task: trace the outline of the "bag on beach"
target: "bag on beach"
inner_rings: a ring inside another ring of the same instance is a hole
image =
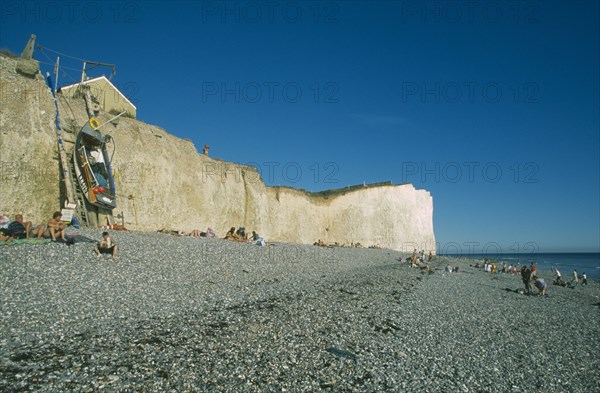
[[[8,216],[4,215],[0,215],[0,230],[2,229],[6,229],[11,220],[10,219]]]
[[[209,227],[207,230],[206,235],[206,237],[212,238],[216,237],[216,233],[213,229]]]

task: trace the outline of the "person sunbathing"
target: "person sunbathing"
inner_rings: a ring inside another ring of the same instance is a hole
[[[163,228],[159,230],[156,232],[161,233],[168,234],[174,236],[184,236],[185,234],[183,231],[179,230],[171,229],[167,228]]]
[[[53,219],[49,221],[47,226],[42,235],[43,237],[52,239],[52,241],[56,241],[57,236],[60,236],[61,239],[66,242],[67,240],[65,237],[65,231],[66,227],[65,223],[61,221],[62,214],[58,210],[53,215]]]
[[[30,234],[36,236],[39,240],[43,233],[44,229],[44,225],[38,225],[36,226],[31,223],[31,221],[24,222],[23,215],[17,214],[14,221],[9,224],[7,229],[10,235],[8,235],[17,239],[28,239]]]

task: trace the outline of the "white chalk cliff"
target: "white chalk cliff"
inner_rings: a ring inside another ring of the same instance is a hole
[[[121,118],[118,125],[108,124],[102,129],[114,138],[116,149],[113,160],[118,198],[116,213],[123,212],[126,226],[131,229],[154,230],[166,227],[184,230],[214,228],[221,237],[232,226],[244,226],[250,230],[254,229],[271,241],[312,243],[319,239],[328,242],[372,244],[403,251],[411,251],[415,248],[435,251],[432,198],[429,192],[415,189],[412,185],[376,185],[314,194],[286,187],[267,187],[254,168],[229,163],[200,154],[191,142],[174,136],[162,129],[130,118]],[[23,212],[26,218],[35,222],[47,221],[52,212],[60,208],[60,185],[58,152],[54,124],[55,113],[52,96],[42,77],[29,78],[15,72],[16,59],[0,56],[0,160],[2,164],[0,179],[0,214]],[[60,98],[59,107],[66,148],[70,149],[76,133],[87,119],[83,101]],[[98,117],[101,123],[113,116],[107,113],[100,113]]]

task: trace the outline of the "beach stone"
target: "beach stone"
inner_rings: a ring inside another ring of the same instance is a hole
[[[453,392],[533,390],[587,392],[598,390],[598,297],[600,289],[596,280],[582,291],[551,286],[548,298],[521,295],[504,289],[520,286],[518,276],[498,274],[493,276],[458,260],[450,261],[465,273],[444,273],[448,260],[440,257],[430,266],[434,274],[425,275],[397,261],[400,253],[365,249],[338,249],[339,260],[326,264],[314,256],[321,250],[312,246],[276,244],[283,251],[292,246],[296,253],[282,252],[280,259],[248,260],[244,248],[255,246],[214,239],[198,239],[154,233],[113,231],[111,235],[120,248],[120,263],[96,259],[89,243],[78,242],[72,247],[52,243],[29,259],[32,246],[0,247],[0,285],[2,289],[0,321],[0,391],[167,391],[351,391],[370,392],[393,391],[449,391]],[[96,240],[102,231],[82,228],[79,234]],[[216,260],[200,251],[208,244],[223,258]],[[555,352],[557,342],[563,350]]]

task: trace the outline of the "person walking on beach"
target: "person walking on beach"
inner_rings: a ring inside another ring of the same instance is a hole
[[[587,281],[587,274],[584,272],[582,275],[582,283],[580,284],[585,285],[587,286],[588,282]]]
[[[555,268],[552,268],[551,271],[556,275],[555,284],[555,285],[559,285],[564,286],[565,283],[564,282],[562,279],[562,278],[561,274],[559,270]]]
[[[523,281],[525,288],[525,292],[528,296],[531,292],[531,282],[530,284],[531,278],[531,272],[529,268],[524,265],[521,270],[522,281]]]
[[[573,280],[571,281],[571,285],[574,286],[575,286],[579,283],[579,279],[578,274],[576,270],[574,270],[573,273]]]

